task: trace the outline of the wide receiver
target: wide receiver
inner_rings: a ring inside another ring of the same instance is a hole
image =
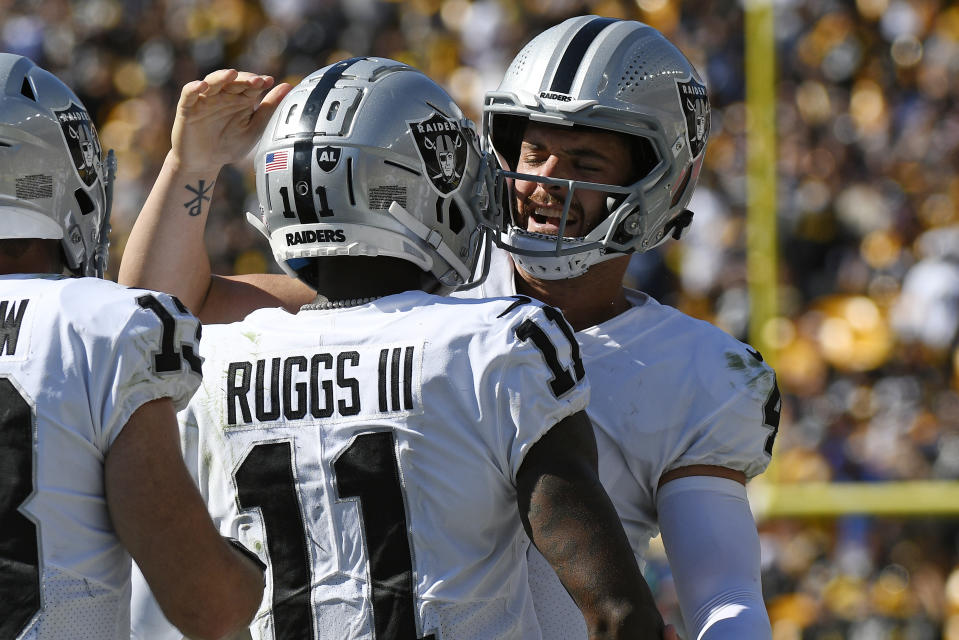
[[[471,282],[487,233],[499,212],[490,199],[491,176],[472,126],[445,91],[418,71],[395,61],[372,57],[348,59],[314,72],[285,96],[261,138],[254,157],[260,210],[249,219],[269,240],[279,266],[318,293],[294,315],[279,308],[258,310],[237,324],[205,326],[204,383],[180,419],[184,451],[221,532],[234,534],[257,550],[269,567],[268,597],[250,629],[256,639],[330,638],[411,639],[418,638],[539,638],[540,631],[528,588],[525,531],[579,606],[592,638],[661,638],[664,627],[615,512],[597,478],[594,434],[584,411],[589,393],[571,329],[557,310],[523,296],[462,301],[438,295]],[[171,156],[178,164],[197,160],[183,154],[184,141],[200,139],[208,124],[201,113],[216,110],[224,89],[249,82],[249,76],[224,71],[183,89]]]
[[[0,55],[0,452],[0,638],[26,640],[85,638],[116,640],[129,637],[131,556],[137,560],[168,618],[192,638],[224,638],[247,626],[263,597],[263,567],[245,550],[218,535],[180,455],[175,409],[182,408],[200,383],[199,329],[197,320],[174,298],[164,293],[131,289],[100,279],[106,266],[113,167],[103,162],[97,133],[83,104],[63,82],[25,57],[4,53]]]

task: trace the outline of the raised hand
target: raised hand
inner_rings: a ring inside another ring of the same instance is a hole
[[[224,165],[241,161],[252,149],[282,98],[293,88],[285,82],[275,86],[271,76],[242,72],[232,69],[213,71],[203,79],[191,82],[183,87],[177,107],[171,138],[172,146],[169,159],[175,163],[177,169],[189,172],[217,171]]]

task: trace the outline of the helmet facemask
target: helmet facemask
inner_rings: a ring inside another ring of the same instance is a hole
[[[581,238],[568,238],[532,233],[517,227],[514,210],[496,243],[510,251],[519,267],[542,280],[581,276],[591,265],[636,251],[646,251],[662,243],[671,234],[676,238],[692,217],[686,208],[699,176],[709,129],[709,106],[704,85],[688,60],[656,30],[639,22],[584,16],[565,21],[534,38],[513,60],[498,90],[487,94],[484,109],[484,139],[488,149],[495,152],[502,168],[498,175],[497,193],[512,205],[516,201],[505,192],[516,179],[564,186],[566,192],[560,228],[564,229],[576,191],[593,190],[605,193],[608,215]],[[557,179],[518,173],[516,162],[527,122],[626,135],[633,149],[644,145],[646,152],[632,155],[634,176],[617,185]]]

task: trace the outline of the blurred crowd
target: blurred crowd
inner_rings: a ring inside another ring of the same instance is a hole
[[[771,469],[756,482],[956,480],[959,471],[959,8],[947,0],[776,0],[776,16],[779,275],[778,317],[762,328],[783,389],[783,420]],[[351,55],[380,55],[411,63],[444,85],[474,120],[480,117],[483,91],[495,88],[510,59],[532,35],[575,14],[590,13],[641,20],[659,28],[687,54],[707,78],[713,108],[711,138],[700,187],[692,203],[697,218],[683,241],[634,260],[629,279],[661,300],[746,339],[750,328],[746,259],[746,83],[744,75],[744,7],[754,3],[729,0],[413,0],[404,2],[377,0],[0,0],[0,50],[27,55],[75,88],[98,124],[104,148],[116,149],[120,165],[114,211],[110,274],[115,274],[127,235],[167,151],[174,107],[182,84],[227,66],[271,75],[294,84],[316,68]],[[953,519],[927,517],[877,518],[867,515],[762,521],[764,587],[776,640],[959,639],[959,527]],[[225,168],[218,183],[207,236],[215,273],[273,270],[268,246],[247,225],[242,212],[256,207],[251,166]],[[667,564],[655,547],[647,572],[666,615],[678,621]]]

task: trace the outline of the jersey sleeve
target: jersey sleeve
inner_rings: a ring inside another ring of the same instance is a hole
[[[585,409],[588,403],[590,389],[573,331],[559,311],[527,298],[519,297],[500,303],[511,310],[497,320],[497,330],[490,333],[493,343],[482,347],[492,356],[488,366],[493,370],[480,401],[495,412],[499,443],[496,450],[509,452],[502,462],[502,469],[514,483],[527,451],[552,427],[567,416]]]
[[[177,299],[166,294],[131,289],[120,290],[114,299],[102,311],[101,334],[93,339],[93,352],[90,357],[90,380],[93,417],[100,426],[102,445],[109,446],[135,411],[145,403],[161,398],[171,398],[177,410],[184,408],[201,381],[201,359],[199,355],[200,326],[198,321]]]
[[[668,467],[675,468],[698,464],[722,466],[743,472],[749,479],[763,472],[769,464],[780,419],[781,400],[775,373],[757,351],[738,341],[730,340],[713,348],[702,348],[692,359],[698,390],[690,403],[698,406],[692,428],[684,433],[686,441],[681,443],[684,452]]]

